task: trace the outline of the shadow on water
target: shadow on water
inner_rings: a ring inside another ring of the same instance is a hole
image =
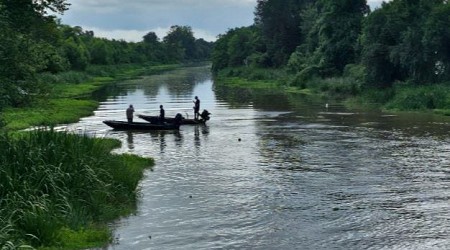
[[[157,131],[123,131],[111,130],[106,134],[111,137],[124,138],[125,140],[127,149],[132,153],[137,147],[141,147],[148,143],[154,145],[159,145],[160,153],[164,153],[164,150],[167,144],[167,137],[171,137],[174,143],[179,146],[183,145],[184,140],[181,131],[169,131],[165,130]]]

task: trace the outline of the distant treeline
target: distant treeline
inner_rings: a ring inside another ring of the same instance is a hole
[[[419,85],[428,85],[450,81],[450,5],[447,0],[393,0],[372,11],[364,0],[258,0],[255,12],[254,24],[251,26],[232,29],[220,37],[216,42],[212,57],[214,71],[219,72],[225,69],[235,68],[266,69],[284,69],[291,77],[290,85],[300,86],[311,79],[341,77],[350,77],[359,81],[363,87],[385,88],[393,86],[397,82]]]
[[[48,13],[64,13],[71,6],[63,0],[46,0],[42,1],[22,0],[0,0],[0,109],[10,106],[16,107],[30,104],[34,97],[46,92],[45,85],[40,83],[37,76],[43,73],[55,74],[70,71],[84,71],[92,65],[150,64],[180,63],[181,62],[205,60],[209,59],[213,44],[202,39],[195,39],[190,26],[172,26],[168,33],[161,41],[154,32],[148,32],[141,42],[129,42],[122,40],[111,40],[95,37],[92,31],[85,31],[80,27],[72,27],[62,24],[55,16]]]

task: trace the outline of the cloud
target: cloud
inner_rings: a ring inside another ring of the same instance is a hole
[[[382,2],[389,2],[392,0],[368,0],[367,3],[371,8],[373,11],[373,9],[381,7]]]
[[[214,41],[219,34],[224,34],[230,29],[238,27],[253,25],[254,12],[257,0],[130,0],[126,1],[120,0],[67,0],[71,5],[66,13],[61,17],[62,23],[73,26],[80,26],[86,30],[93,30],[96,36],[105,37],[111,39],[131,41],[141,41],[143,36],[151,31],[155,32],[159,38],[164,38],[171,25],[190,26],[192,29],[196,38],[202,38],[208,41]],[[382,0],[368,0],[367,2],[372,10],[381,6]],[[386,3],[391,0],[385,0]]]
[[[118,29],[114,30],[105,30],[100,28],[92,27],[83,27],[84,30],[88,30],[94,32],[95,37],[103,38],[119,40],[124,40],[130,42],[137,42],[142,41],[142,37],[147,33],[150,31],[135,30],[129,29],[131,30],[122,30]]]
[[[101,28],[91,27],[83,27],[83,30],[93,31],[95,36],[96,37],[119,40],[124,40],[130,42],[139,42],[143,40],[143,36],[149,32],[154,32],[158,37],[161,41],[165,37],[170,29],[170,27],[162,28],[164,27],[159,27],[150,29],[142,30],[120,30],[122,29],[106,30]],[[194,37],[203,39],[207,41],[216,41],[216,35],[211,34],[207,31],[199,29],[193,29]]]
[[[253,12],[256,5],[256,0],[210,0],[206,1],[202,0],[130,0],[125,2],[122,0],[68,0],[71,5],[68,11],[61,17],[62,23],[74,26],[80,26],[84,29],[93,30],[95,34],[102,34],[106,37],[118,37],[123,33],[122,39],[135,41],[139,34],[139,39],[149,31],[153,31],[161,37],[165,36],[167,31],[163,34],[158,34],[156,31],[167,29],[162,27],[169,27],[173,25],[190,26],[194,32],[195,38],[202,38],[208,41],[214,41],[219,34],[225,33],[228,29],[237,27],[248,26],[252,24],[254,15]]]
[[[229,7],[231,6],[239,8],[247,6],[251,7],[256,5],[256,0],[210,0],[206,1],[202,0],[134,0],[125,2],[121,0],[68,0],[71,4],[70,9],[78,11],[85,11],[101,13],[109,13],[120,12],[124,10],[136,10],[140,11],[145,10],[164,9],[183,8],[207,8],[210,6],[218,7],[218,12],[221,7]]]

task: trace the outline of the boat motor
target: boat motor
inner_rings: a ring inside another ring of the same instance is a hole
[[[211,113],[209,112],[205,109],[200,115],[200,116],[204,121],[208,121],[210,118]]]

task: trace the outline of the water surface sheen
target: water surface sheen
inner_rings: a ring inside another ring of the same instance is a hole
[[[136,214],[115,222],[115,243],[107,248],[115,250],[128,249],[408,249],[450,249],[450,140],[448,134],[450,123],[448,118],[414,114],[392,115],[380,112],[347,110],[340,105],[332,103],[326,109],[324,101],[314,101],[305,96],[255,91],[233,90],[215,86],[207,67],[195,67],[170,72],[118,84],[93,116],[85,118],[71,128],[121,140],[124,144],[117,153],[131,153],[155,158],[156,164],[153,171],[147,171],[140,185],[141,197]],[[192,100],[196,94],[201,100],[201,106],[213,114],[206,126],[182,126],[180,132],[128,132],[111,130],[100,122],[106,119],[125,119],[125,108],[133,103],[138,113],[157,115],[160,103],[164,105],[168,117],[179,112],[192,118]]]

